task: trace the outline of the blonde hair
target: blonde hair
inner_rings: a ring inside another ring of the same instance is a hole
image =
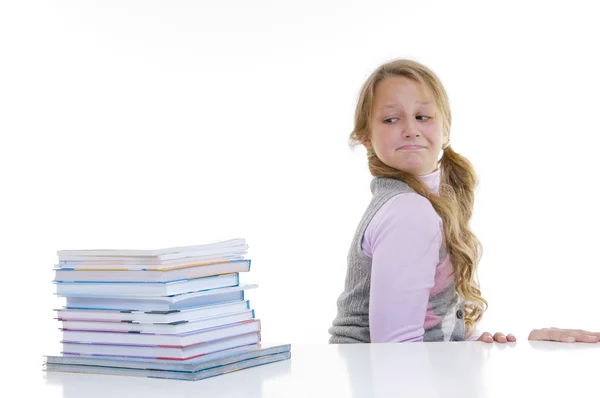
[[[432,194],[418,177],[391,167],[382,162],[371,148],[367,147],[369,170],[373,176],[399,179],[406,183],[418,194],[428,199],[443,222],[443,238],[453,266],[456,290],[465,301],[465,325],[470,336],[488,306],[487,301],[482,297],[476,273],[482,250],[481,244],[469,227],[469,222],[472,216],[474,200],[474,189],[477,182],[474,170],[470,162],[464,157],[457,153],[448,145],[443,150],[443,154],[439,165],[441,174],[439,194]],[[421,84],[432,96],[441,115],[443,132],[449,137],[451,122],[451,112],[447,94],[439,78],[429,69],[416,61],[401,59],[383,64],[372,73],[363,85],[356,108],[354,129],[349,137],[353,145],[365,144],[370,136],[370,124],[375,90],[378,84],[388,77],[399,76],[407,77]]]

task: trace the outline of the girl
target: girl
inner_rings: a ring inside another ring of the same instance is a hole
[[[482,333],[475,329],[487,307],[476,279],[476,272],[481,253],[481,245],[469,226],[473,208],[476,177],[471,163],[450,147],[451,114],[447,94],[438,77],[424,65],[410,60],[398,60],[384,64],[375,70],[362,87],[355,113],[355,126],[351,136],[352,143],[364,145],[367,150],[369,170],[374,177],[370,186],[373,197],[358,226],[348,254],[348,266],[344,289],[337,301],[338,312],[330,329],[330,343],[356,343],[422,341],[456,341],[473,340],[504,343],[517,341],[513,335]],[[600,334],[574,330],[545,329],[532,331],[529,339],[544,340],[597,342]]]

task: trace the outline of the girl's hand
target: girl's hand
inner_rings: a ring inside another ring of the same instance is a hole
[[[600,341],[600,333],[584,331],[584,330],[549,328],[545,328],[543,329],[536,329],[531,332],[528,339],[530,340],[551,341],[570,343],[578,342],[597,343]]]
[[[477,341],[480,341],[488,343],[492,343],[495,341],[499,343],[516,342],[516,338],[515,336],[511,334],[505,335],[501,333],[497,332],[493,336],[488,332],[487,332],[482,333],[482,334]]]

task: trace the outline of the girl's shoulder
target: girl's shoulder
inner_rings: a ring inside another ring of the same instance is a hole
[[[380,177],[376,177],[371,180],[370,188],[373,195],[387,195],[395,193],[402,193],[415,192],[409,185],[402,181],[397,179],[391,178]]]
[[[376,177],[371,180],[370,188],[373,195],[371,203],[373,213],[370,225],[379,225],[382,221],[393,222],[406,222],[411,224],[415,222],[429,223],[430,225],[439,224],[440,219],[437,213],[428,199],[418,194],[407,184],[401,180],[392,178]]]
[[[406,224],[408,226],[416,224],[431,225],[438,226],[440,219],[439,215],[435,211],[430,201],[426,198],[412,191],[408,191],[395,194],[385,201],[385,202],[374,215],[371,223],[375,225],[379,224],[383,221]]]

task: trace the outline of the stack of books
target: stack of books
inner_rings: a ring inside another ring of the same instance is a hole
[[[57,295],[66,298],[66,306],[56,310],[62,336],[61,356],[45,356],[44,367],[46,371],[129,375],[188,380],[197,380],[290,358],[290,344],[266,345],[261,342],[261,325],[243,292],[259,286],[240,283],[240,273],[250,271],[251,260],[247,256],[248,246],[243,238],[198,245],[155,250],[79,250],[58,252],[59,261],[54,270]]]

